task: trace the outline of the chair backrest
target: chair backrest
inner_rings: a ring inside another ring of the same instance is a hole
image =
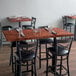
[[[62,18],[63,24],[63,29],[66,25],[66,27],[70,25],[74,25],[73,24],[70,20],[69,22],[69,18],[67,16],[63,16]]]
[[[35,29],[36,19],[35,17],[32,17],[32,20],[30,26],[29,24],[25,25],[22,25],[22,29],[33,29],[31,28]]]
[[[67,39],[58,45],[64,47],[64,49],[68,50],[68,55],[70,52],[71,48],[73,39],[71,38],[72,39]]]
[[[31,26],[32,24],[33,29],[35,29],[36,19],[35,17],[32,17]]]
[[[28,47],[32,49],[30,50],[32,51],[34,51],[35,55],[35,59],[37,55],[38,42],[38,40],[34,42],[35,44],[36,45],[30,44],[34,46],[29,47],[30,45],[29,44],[23,45],[20,44],[18,40],[17,45],[17,53],[19,57],[20,61],[22,59],[21,56],[22,58],[21,53],[22,52],[27,54],[27,51],[30,51],[29,49],[26,48]]]
[[[12,26],[8,25],[6,26],[2,26],[2,30],[11,30],[12,28]]]
[[[70,52],[71,48],[73,39],[72,38],[68,40],[67,39],[67,44],[66,49],[68,49],[69,50],[68,55]]]
[[[62,17],[63,25],[66,25],[67,21],[67,17],[65,16]]]
[[[32,29],[32,26],[30,25],[22,25],[22,29]]]
[[[67,16],[63,16],[62,18],[63,24],[63,29],[68,26],[69,26],[68,17]]]
[[[48,28],[48,26],[40,26],[37,28]]]

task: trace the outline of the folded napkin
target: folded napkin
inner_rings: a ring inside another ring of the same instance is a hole
[[[51,32],[50,28],[45,27],[45,30],[49,32],[50,34]]]
[[[24,37],[25,36],[22,30],[20,34],[22,34],[20,35]]]
[[[46,30],[53,34],[57,34],[58,33],[53,30],[50,30],[50,29],[46,27],[45,30]]]
[[[21,36],[25,36],[21,28],[17,28],[16,30],[19,34]]]
[[[45,29],[46,31],[50,31],[49,30],[46,26]]]
[[[53,31],[50,32],[53,34],[57,34],[57,32]]]

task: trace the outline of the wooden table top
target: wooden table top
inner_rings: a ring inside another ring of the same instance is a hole
[[[19,37],[19,33],[15,30],[12,30],[8,31],[10,30],[4,31],[3,32],[7,41],[12,41],[10,42],[14,41],[27,40],[33,39],[37,39],[50,38],[58,37],[69,36],[73,36],[73,34],[62,29],[58,28],[54,28],[51,30],[50,31],[50,32],[45,29],[41,28],[43,29],[30,29],[22,30],[25,36],[21,37]],[[58,34],[52,34],[51,31],[54,31]]]
[[[7,19],[11,22],[19,22],[26,21],[30,21],[33,20],[27,17],[23,18],[25,17],[23,17],[11,18],[7,17]]]
[[[76,19],[76,15],[74,16],[65,16],[72,19]]]

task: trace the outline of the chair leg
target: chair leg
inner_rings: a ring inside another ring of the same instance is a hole
[[[9,65],[11,65],[12,59],[12,52],[13,48],[11,46],[11,51],[10,58]]]
[[[39,44],[39,70],[41,67],[41,44]]]
[[[22,76],[21,67],[21,62],[17,62],[17,69],[16,73],[17,71],[17,76]]]
[[[39,70],[41,67],[41,44],[39,44]],[[47,44],[45,44],[45,47],[47,51]]]
[[[70,33],[71,31],[71,25],[70,27]]]
[[[31,76],[33,76],[33,59],[31,62]]]
[[[16,58],[14,58],[15,60],[15,68],[14,66],[15,70],[14,69],[15,73],[14,71],[15,75],[16,76],[17,76],[17,67]]]
[[[46,76],[48,76],[48,52],[46,50]]]
[[[36,67],[36,60],[34,58],[34,70],[35,76],[37,76]]]
[[[46,50],[45,51],[47,52],[47,43],[45,44],[45,48]],[[47,56],[47,55],[46,53],[46,58]]]
[[[67,64],[68,76],[70,76],[69,67],[69,57],[67,57]]]
[[[54,75],[54,76],[58,76],[56,74],[56,70],[57,60],[57,56],[55,56],[55,63],[54,68],[55,66]]]
[[[62,57],[61,55],[60,66],[60,76],[61,76],[62,72]]]
[[[27,66],[27,72],[28,70],[28,62],[26,62]]]
[[[13,47],[11,47],[11,49],[10,60],[9,65],[12,65],[12,72],[14,72],[14,68],[13,63],[14,65],[13,58]]]
[[[9,65],[11,65],[11,58],[12,58],[10,54],[10,58]]]

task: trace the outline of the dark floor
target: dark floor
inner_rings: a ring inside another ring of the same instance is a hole
[[[11,71],[11,66],[9,66],[9,60],[10,50],[9,46],[3,46],[2,50],[0,47],[0,76],[14,76],[12,72]],[[73,42],[72,49],[71,47],[70,59],[69,57],[70,63],[69,61],[70,65],[70,76],[76,76],[76,42]],[[38,67],[38,62],[37,65],[37,75],[40,76],[46,76],[45,71],[44,73],[46,66],[46,61],[42,61],[42,67],[40,70]],[[27,73],[23,76],[31,76],[29,75],[31,74]],[[51,73],[49,73],[49,76],[55,76]],[[66,64],[66,63],[67,62],[63,63]],[[38,60],[37,59],[37,61],[38,61]]]

